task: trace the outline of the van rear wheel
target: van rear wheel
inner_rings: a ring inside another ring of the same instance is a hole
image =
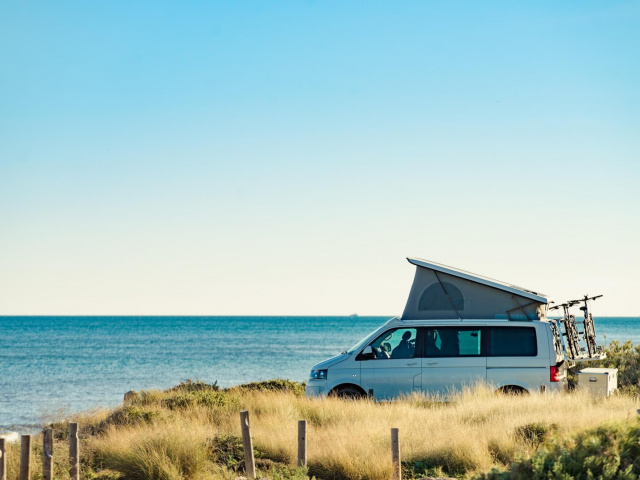
[[[346,386],[339,387],[335,389],[331,392],[331,395],[343,399],[350,400],[354,400],[361,399],[365,397],[364,393],[359,389],[357,387],[353,386],[346,385]]]
[[[530,393],[527,390],[523,388],[518,386],[508,385],[509,386],[504,386],[497,390],[495,394],[510,395],[514,396],[519,395],[526,395]]]

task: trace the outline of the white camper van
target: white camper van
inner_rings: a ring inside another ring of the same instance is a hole
[[[336,395],[346,397],[368,396],[378,400],[386,400],[413,392],[446,395],[466,385],[485,382],[504,392],[561,391],[567,389],[566,354],[558,322],[547,318],[550,300],[545,295],[432,262],[410,258],[409,262],[417,267],[414,282],[402,317],[392,319],[366,337],[348,351],[314,366],[306,388],[306,396]]]

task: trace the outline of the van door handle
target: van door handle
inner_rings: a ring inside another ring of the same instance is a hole
[[[409,362],[405,365],[415,365],[418,363],[416,362]]]
[[[427,365],[437,365],[437,362],[428,362]]]

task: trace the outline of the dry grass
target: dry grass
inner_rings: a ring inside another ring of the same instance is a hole
[[[426,473],[442,473],[452,476],[470,476],[533,454],[546,435],[553,433],[560,438],[612,421],[635,422],[637,403],[633,397],[619,396],[596,400],[578,392],[569,395],[535,394],[523,396],[497,396],[488,388],[478,387],[463,392],[448,403],[421,396],[410,396],[391,403],[377,403],[367,400],[309,399],[289,393],[244,390],[184,392],[180,391],[148,392],[132,404],[112,412],[100,412],[88,417],[76,418],[81,424],[86,479],[97,478],[163,479],[168,480],[233,478],[244,466],[236,443],[240,434],[239,410],[249,410],[255,449],[261,475],[271,478],[304,478],[305,472],[295,469],[297,441],[297,420],[308,420],[308,474],[324,479],[356,479],[385,480],[390,478],[390,428],[399,427],[402,458],[406,476],[422,477]],[[9,480],[17,480],[17,455],[15,446],[8,454]],[[56,452],[65,452],[64,424],[58,424]],[[57,454],[58,470],[65,470],[62,454]],[[37,472],[41,460],[34,459]]]
[[[291,463],[295,455],[295,420],[307,418],[309,425],[308,444],[310,473],[323,478],[383,479],[390,478],[390,427],[400,428],[402,457],[405,462],[422,463],[429,468],[439,468],[451,475],[488,470],[494,466],[511,462],[518,455],[530,455],[536,449],[536,442],[517,432],[529,424],[543,424],[563,436],[613,420],[627,420],[635,417],[635,402],[628,397],[614,397],[604,400],[594,400],[582,394],[564,395],[495,396],[492,390],[480,387],[466,391],[447,404],[417,395],[391,403],[377,403],[370,401],[345,402],[336,399],[312,400],[282,395],[247,395],[245,407],[254,413],[253,429],[256,442],[266,450],[284,452]]]

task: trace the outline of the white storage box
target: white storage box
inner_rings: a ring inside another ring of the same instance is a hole
[[[618,388],[617,373],[617,368],[586,368],[578,372],[578,390],[587,390],[592,396],[599,397],[607,397],[613,393]]]

